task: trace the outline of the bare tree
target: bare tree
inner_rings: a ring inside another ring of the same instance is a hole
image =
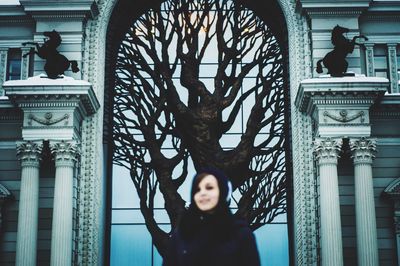
[[[172,228],[176,226],[185,207],[185,202],[177,191],[188,175],[188,162],[192,161],[196,169],[206,166],[218,167],[226,173],[241,196],[235,199],[238,206],[236,214],[248,220],[254,230],[271,221],[278,215],[286,212],[286,185],[285,134],[284,130],[285,114],[283,63],[282,51],[270,28],[250,10],[245,8],[238,1],[220,0],[167,0],[157,9],[152,9],[135,21],[120,45],[115,75],[114,120],[115,164],[128,168],[140,199],[140,207],[147,227],[159,252],[163,255],[168,233],[160,229],[154,218],[154,197],[157,190],[162,193]],[[250,110],[239,141],[235,147],[228,149],[221,146],[221,137],[230,131],[243,110],[244,104]],[[214,55],[215,65],[211,83],[201,76],[201,66]]]

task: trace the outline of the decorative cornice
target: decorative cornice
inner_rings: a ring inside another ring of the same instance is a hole
[[[18,109],[14,107],[10,108],[0,108],[0,121],[22,121],[23,117],[23,114],[20,109]]]
[[[371,109],[370,116],[373,117],[379,117],[396,118],[400,117],[400,93],[392,94],[390,94],[386,93],[378,104],[373,106]]]
[[[40,76],[36,76],[26,80],[8,81],[4,83],[3,88],[10,100],[12,102],[21,108],[48,107],[50,108],[61,107],[79,107],[81,112],[86,115],[91,115],[97,111],[100,105],[90,83],[80,80],[75,80],[69,77],[64,77],[63,79],[51,80]]]
[[[328,164],[337,164],[337,159],[339,158],[339,154],[341,150],[342,143],[342,139],[324,138],[319,138],[314,141],[314,152],[319,165]]]
[[[355,16],[357,17],[364,11],[369,7],[369,0],[349,1],[342,0],[336,1],[327,0],[327,1],[303,0],[301,0],[301,6],[304,11],[311,17],[329,16],[334,16],[338,17],[345,16]]]
[[[375,158],[376,150],[377,152],[376,145],[376,139],[372,139],[363,137],[359,139],[350,139],[350,149],[352,153],[352,157],[354,161],[354,164],[358,164],[363,163],[372,164],[372,160]]]
[[[23,7],[25,12],[31,15],[36,19],[51,18],[53,19],[58,18],[74,18],[85,19],[86,17],[93,18],[97,16],[99,12],[96,1],[92,0],[71,0],[67,1],[49,0],[36,1],[24,0],[20,0],[20,2]]]
[[[36,21],[29,16],[2,16],[4,17],[0,17],[0,22],[2,25],[11,24],[15,26],[15,24],[34,24],[35,22]]]
[[[297,94],[295,102],[301,112],[305,112],[309,115],[313,113],[315,106],[320,104],[327,105],[372,105],[378,98],[382,97],[389,87],[389,82],[387,78],[367,77],[363,76],[359,77],[348,77],[334,78],[328,77],[307,79],[302,81],[300,84],[300,88]]]

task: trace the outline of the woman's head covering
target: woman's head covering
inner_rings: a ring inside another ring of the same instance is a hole
[[[197,188],[202,179],[207,175],[213,175],[217,180],[220,193],[217,208],[222,206],[220,205],[224,205],[224,207],[229,207],[232,191],[232,187],[231,183],[228,179],[224,172],[216,168],[210,167],[205,167],[207,168],[203,168],[194,176],[192,184],[191,193],[191,199],[192,205],[196,205],[194,203],[194,196],[197,190]]]
[[[207,167],[201,169],[193,178],[191,193],[191,203],[188,209],[183,216],[178,228],[183,238],[190,239],[200,232],[205,229],[215,236],[216,239],[229,237],[233,223],[233,216],[230,210],[229,206],[232,190],[231,184],[227,177],[221,170],[211,167]],[[195,203],[194,199],[194,195],[196,192],[199,184],[203,178],[209,174],[214,176],[217,180],[219,189],[220,191],[219,200],[214,212],[210,213],[204,212],[199,209]]]

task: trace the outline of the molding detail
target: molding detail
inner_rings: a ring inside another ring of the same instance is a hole
[[[361,117],[361,123],[364,123],[365,119],[363,118],[365,114],[364,111],[361,111],[354,115],[348,116],[348,112],[346,110],[342,110],[339,112],[340,116],[341,117],[331,114],[327,111],[324,112],[323,115],[332,119],[338,122],[341,122],[346,123],[354,120],[360,117]]]
[[[322,138],[320,139],[316,139],[314,142],[314,151],[319,165],[328,164],[337,164],[337,160],[338,160],[341,149],[342,143],[342,139]]]
[[[352,153],[352,157],[354,160],[354,164],[359,164],[363,163],[368,164],[372,164],[372,161],[375,157],[376,151],[377,153],[376,144],[376,139],[372,139],[363,137],[359,139],[350,139],[350,149]]]
[[[4,91],[2,87],[5,80],[6,74],[6,66],[7,62],[8,50],[7,48],[0,48],[0,96],[2,96],[4,95]]]
[[[299,111],[311,116],[316,122],[316,136],[321,137],[336,137],[341,136],[356,137],[369,136],[371,133],[369,114],[370,107],[382,99],[389,86],[389,81],[385,78],[369,77],[361,76],[336,78],[326,77],[307,79],[302,81],[295,100],[296,105]]]
[[[4,186],[1,183],[0,185],[0,201],[9,198],[13,197],[12,196],[11,192]]]
[[[384,189],[383,194],[385,194],[392,198],[395,201],[399,201],[400,199],[400,177],[393,181]]]
[[[374,76],[374,44],[372,43],[364,43],[364,44],[366,48],[366,62],[367,76]]]
[[[4,203],[9,200],[13,198],[12,194],[10,192],[6,187],[1,184],[0,185],[0,232],[2,232],[2,211]]]
[[[29,141],[26,141],[22,142],[17,142],[17,157],[21,162],[22,167],[26,166],[39,167],[40,157],[41,159],[41,154],[43,146],[42,142]]]
[[[55,124],[64,120],[66,120],[65,125],[68,125],[68,120],[69,116],[70,115],[66,114],[56,119],[52,119],[53,115],[51,112],[47,112],[44,116],[44,119],[34,116],[36,115],[31,114],[27,117],[29,118],[28,125],[32,125],[32,120],[33,120],[40,124],[49,126]]]
[[[78,143],[73,141],[67,141],[61,140],[63,141],[55,142],[50,142],[50,146],[51,152],[54,155],[56,166],[64,166],[73,167],[75,163],[76,162],[77,162],[80,155],[81,155],[80,148]]]

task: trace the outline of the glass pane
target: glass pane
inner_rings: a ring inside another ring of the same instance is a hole
[[[113,225],[111,229],[111,251],[110,258],[112,266],[130,265],[151,265],[152,253],[152,243],[150,235],[144,225]]]
[[[134,185],[129,175],[128,170],[124,168],[119,166],[113,165],[112,191],[112,208],[139,208],[139,199],[136,192]]]
[[[255,231],[256,240],[261,260],[261,265],[266,266],[284,266],[289,265],[289,256],[288,235],[287,224],[267,224]]]
[[[17,80],[21,79],[21,67],[22,53],[20,49],[10,49],[8,53],[7,60],[7,67],[6,80]]]

